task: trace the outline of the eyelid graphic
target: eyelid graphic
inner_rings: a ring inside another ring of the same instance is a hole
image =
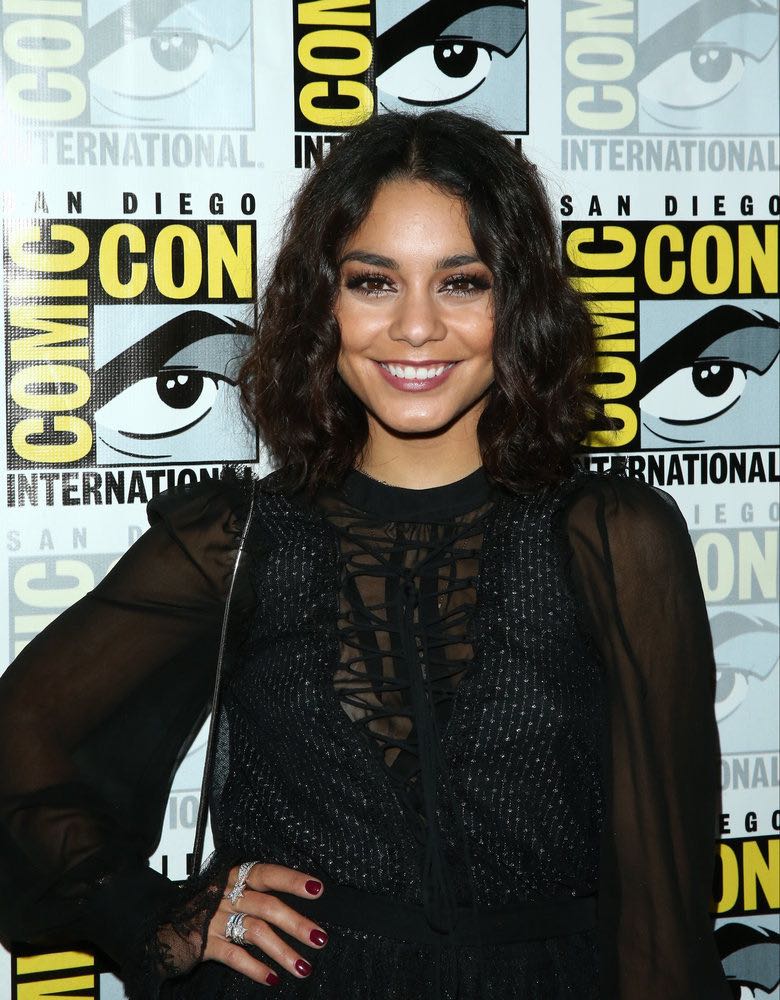
[[[129,0],[88,29],[87,69],[91,69],[133,41],[152,36],[156,33],[163,35],[182,34],[195,35],[228,48],[234,47],[248,30],[250,22],[248,5],[238,16],[222,10],[217,15],[212,0],[207,3],[189,0]]]
[[[669,21],[637,46],[636,69],[638,79],[642,80],[676,54],[689,52],[700,40],[712,43],[717,39],[705,37],[715,27],[723,22],[748,18],[756,21],[760,16],[764,25],[762,31],[766,34],[768,22],[764,19],[768,16],[776,18],[778,10],[762,0],[700,0]],[[752,27],[749,34],[754,37]]]
[[[152,331],[97,370],[93,377],[93,392],[99,407],[104,405],[128,387],[128,372],[138,373],[137,381],[143,378],[157,377],[158,373],[171,363],[172,359],[185,348],[216,335],[231,334],[237,338],[251,335],[251,328],[246,324],[232,318],[224,318],[202,310],[186,310]]]
[[[743,365],[762,373],[770,366],[777,352],[780,321],[761,312],[749,310],[733,305],[724,304],[714,308],[688,325],[640,362],[637,381],[637,390],[640,398],[645,397],[663,381],[681,369],[691,366],[698,360],[716,360],[706,354],[709,348],[733,332],[749,339],[742,343],[752,344],[750,362]],[[733,341],[728,341],[729,346],[734,349]],[[765,350],[762,343],[770,345]]]
[[[724,971],[730,983],[749,989],[753,998],[757,989],[769,994],[780,986],[780,935],[776,930],[765,927],[758,928],[741,922],[730,922],[715,929],[714,938]]]
[[[759,616],[752,616],[735,612],[721,612],[713,617],[711,621],[717,676],[715,705],[718,721],[722,721],[738,709],[748,695],[751,682],[764,682],[778,666],[777,642],[779,630],[775,624]]]

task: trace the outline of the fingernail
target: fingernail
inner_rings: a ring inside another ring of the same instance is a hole
[[[306,881],[305,885],[305,889],[309,894],[313,895],[317,895],[321,892],[322,888],[322,883],[316,880],[311,879]]]
[[[266,982],[271,985],[276,985],[280,982],[280,978],[275,972],[271,971],[266,975]]]
[[[312,967],[308,962],[302,959],[298,959],[295,963],[295,968],[298,973],[303,976],[307,976],[311,973]]]
[[[310,939],[315,945],[322,946],[326,944],[328,939],[327,933],[317,929],[315,929],[310,932]]]

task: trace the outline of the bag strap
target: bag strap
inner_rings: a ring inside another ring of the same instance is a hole
[[[250,500],[246,520],[240,538],[226,599],[222,620],[220,639],[218,650],[205,762],[204,765],[192,857],[191,873],[197,874],[201,866],[208,812],[209,789],[212,777],[217,730],[217,721],[221,692],[230,608],[238,574],[239,566],[247,538],[255,504],[255,496],[254,491]]]

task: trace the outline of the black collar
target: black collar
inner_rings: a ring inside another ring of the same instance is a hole
[[[357,470],[352,470],[345,478],[341,492],[349,504],[362,510],[390,520],[407,521],[442,521],[474,509],[497,496],[497,492],[481,467],[469,475],[455,482],[440,486],[421,489],[407,488],[385,484]]]

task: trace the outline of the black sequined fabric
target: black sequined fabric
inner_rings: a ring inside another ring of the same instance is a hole
[[[270,555],[252,561],[253,589],[259,598],[240,667],[226,684],[218,769],[225,774],[215,810],[217,839],[233,854],[265,858],[333,880],[423,906],[432,926],[446,933],[457,905],[489,908],[524,900],[590,895],[596,891],[602,810],[599,746],[603,731],[604,697],[594,654],[581,642],[550,519],[550,502],[539,495],[510,500],[495,493],[480,470],[448,490],[409,491],[390,488],[353,473],[343,491],[323,495],[309,511],[279,497],[267,497],[258,510],[256,548]],[[596,997],[596,933],[486,950],[444,948],[440,955],[390,940],[342,931],[322,921],[335,943],[312,958],[317,970],[309,983],[284,982],[281,996],[455,997]],[[240,976],[223,971],[225,996],[249,996],[255,988]]]

